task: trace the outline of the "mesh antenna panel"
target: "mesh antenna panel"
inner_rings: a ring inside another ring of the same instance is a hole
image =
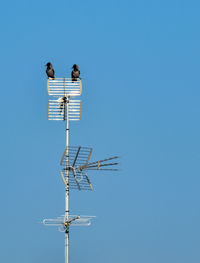
[[[82,83],[80,79],[79,79],[76,81],[72,81],[72,79],[70,78],[57,78],[53,79],[48,79],[47,84],[48,93],[50,96],[59,97],[69,97],[80,96],[82,92]]]
[[[48,79],[47,84],[48,94],[51,96],[55,97],[56,99],[48,101],[48,110],[47,112],[48,116],[48,120],[65,121],[63,120],[72,121],[76,121],[81,119],[81,113],[82,109],[80,100],[72,100],[71,98],[73,97],[80,96],[82,92],[82,83],[80,79],[76,81],[72,81],[72,79],[70,78],[56,78],[54,79]],[[67,116],[68,114],[68,118],[67,120]]]
[[[66,172],[69,171],[68,176],[69,181],[68,179],[69,186],[71,189],[86,190],[92,190],[92,186],[88,177],[86,173],[80,172],[76,169],[77,165],[79,166],[88,163],[90,159],[92,152],[92,148],[86,147],[79,147],[69,146],[67,147],[66,147],[64,152],[60,163],[63,168],[60,171],[63,181],[66,186],[67,182],[66,177]]]
[[[66,104],[67,100],[66,97],[61,97],[61,98],[53,100],[49,100],[48,103],[48,120],[62,121],[66,120],[67,116]],[[81,100],[68,100],[68,116],[70,121],[77,121],[81,119],[82,106],[81,105]]]

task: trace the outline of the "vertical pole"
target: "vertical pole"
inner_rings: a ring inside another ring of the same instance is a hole
[[[69,166],[69,118],[68,114],[69,106],[69,100],[67,96],[66,103],[66,116],[67,114],[66,123],[66,168],[70,167]],[[70,170],[66,169],[66,179],[67,185],[66,183],[65,206],[65,216],[66,220],[69,220],[69,171]],[[65,233],[65,263],[69,263],[69,226],[67,226]]]

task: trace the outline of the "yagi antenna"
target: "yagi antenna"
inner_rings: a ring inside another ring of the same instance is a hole
[[[81,100],[74,99],[74,97],[80,96],[82,92],[82,83],[80,79],[74,81],[70,78],[58,78],[50,79],[47,80],[47,87],[48,93],[53,99],[48,100],[47,116],[48,120],[61,121],[66,121],[66,144],[64,152],[62,156],[60,164],[61,166],[60,173],[65,186],[65,214],[54,219],[44,219],[42,223],[47,226],[57,226],[60,231],[65,233],[65,263],[69,263],[69,230],[71,226],[89,226],[92,220],[96,216],[91,216],[69,215],[69,189],[86,190],[92,190],[93,188],[91,182],[87,173],[91,170],[106,171],[119,171],[116,167],[119,163],[115,161],[120,157],[116,156],[91,162],[92,148],[80,146],[69,146],[69,121],[77,121],[81,119],[82,107]]]
[[[93,162],[89,162],[92,152],[92,148],[84,147],[78,146],[80,147],[74,147],[68,146],[70,147],[66,148],[63,154],[61,161],[62,170],[60,170],[61,175],[65,186],[68,182],[71,188],[81,190],[92,190],[93,188],[87,173],[88,170],[95,170],[114,171],[118,171],[118,169],[110,168],[111,167],[118,165],[118,161],[114,163],[109,161],[118,158],[118,156],[113,157],[98,161]],[[66,172],[68,172],[69,177],[67,182],[66,178]],[[67,158],[68,156],[68,160],[67,162]]]

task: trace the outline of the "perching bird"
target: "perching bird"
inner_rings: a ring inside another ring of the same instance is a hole
[[[52,65],[49,61],[46,65],[47,69],[46,68],[46,73],[48,77],[49,79],[49,77],[54,79],[55,78],[54,73],[55,73]]]
[[[72,82],[73,81],[77,81],[77,78],[81,78],[79,77],[80,75],[80,71],[78,65],[74,64],[72,68],[73,69],[71,73]]]

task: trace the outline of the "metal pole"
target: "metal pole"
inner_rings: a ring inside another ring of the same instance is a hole
[[[69,167],[69,131],[69,116],[68,118],[69,102],[68,98],[67,96],[66,105],[66,116],[67,114],[66,123],[66,168]],[[66,169],[66,183],[67,181],[66,187],[65,204],[65,216],[66,220],[69,220],[69,171],[70,170]],[[65,233],[65,263],[69,263],[69,226],[67,226]]]

